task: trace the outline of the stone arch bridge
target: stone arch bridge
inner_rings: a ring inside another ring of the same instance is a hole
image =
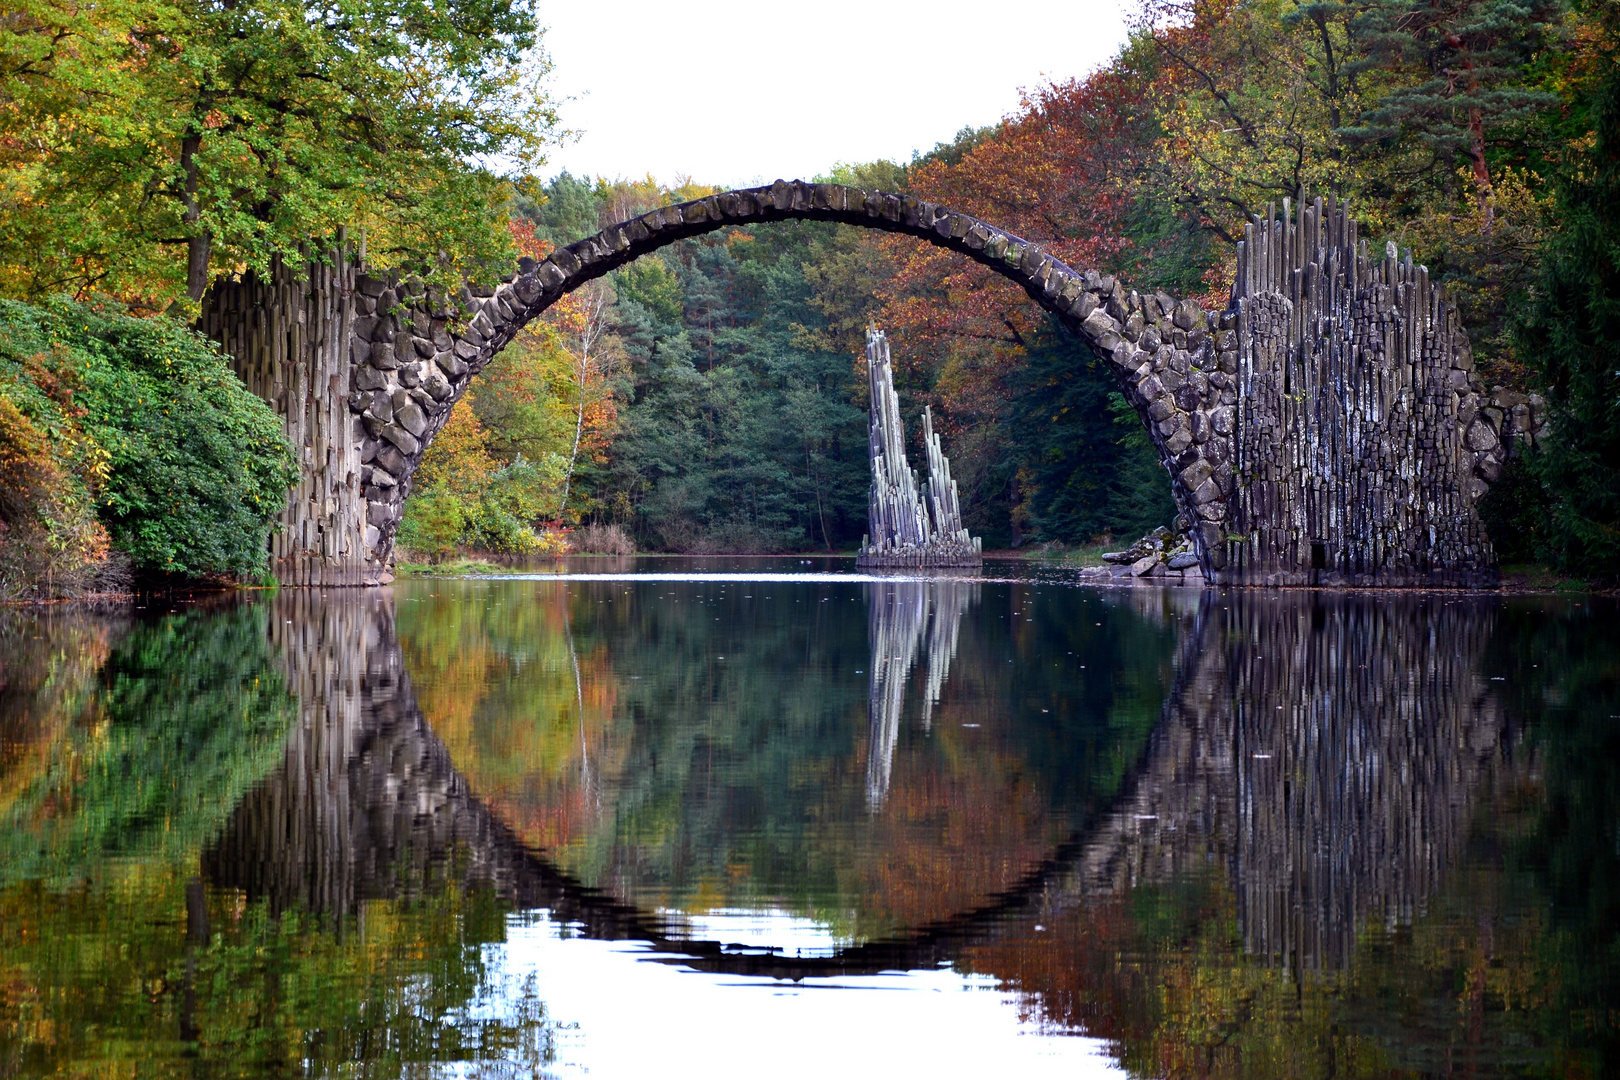
[[[200,328],[228,351],[247,385],[277,408],[301,457],[302,473],[272,544],[274,571],[284,584],[371,585],[389,580],[395,534],[420,456],[471,381],[527,323],[570,291],[662,246],[729,226],[794,219],[836,222],[906,234],[962,254],[1010,278],[1107,362],[1154,441],[1209,583],[1481,586],[1495,582],[1495,558],[1474,506],[1521,436],[1528,438],[1540,420],[1523,396],[1483,393],[1457,313],[1411,259],[1372,255],[1344,205],[1304,204],[1254,218],[1238,246],[1236,283],[1228,306],[1218,313],[1162,292],[1136,293],[1112,276],[1073,269],[1039,247],[980,220],[913,197],[838,185],[781,181],[652,210],[553,253],[541,262],[525,259],[493,289],[468,286],[457,299],[434,295],[418,282],[368,276],[342,241],[320,261],[217,284],[206,298]]]

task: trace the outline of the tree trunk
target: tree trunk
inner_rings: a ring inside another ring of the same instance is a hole
[[[187,295],[194,302],[202,298],[208,286],[211,249],[211,235],[199,225],[201,213],[197,195],[199,182],[196,154],[200,146],[200,134],[184,138],[181,148],[181,163],[185,178],[183,220],[190,231],[187,241]]]
[[[1485,151],[1485,137],[1482,113],[1477,108],[1470,112],[1470,133],[1471,139],[1470,156],[1472,161],[1477,200],[1484,220],[1484,232],[1488,234],[1494,230],[1494,192]]]

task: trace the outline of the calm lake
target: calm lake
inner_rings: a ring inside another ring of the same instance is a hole
[[[988,561],[981,576],[930,579],[858,576],[851,560],[579,559],[542,575],[407,580],[383,590],[288,591],[112,611],[0,611],[0,1076],[126,1076],[991,1077],[1598,1077],[1620,1075],[1620,604],[1595,598],[1094,588],[1061,569]]]

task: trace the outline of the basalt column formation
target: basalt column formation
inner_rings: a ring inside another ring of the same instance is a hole
[[[205,298],[198,329],[222,347],[247,388],[270,404],[283,419],[283,431],[299,456],[300,479],[289,495],[280,530],[271,535],[271,567],[280,583],[296,586],[374,585],[390,581],[391,548],[368,513],[358,423],[351,414],[350,391],[355,362],[370,358],[355,355],[357,254],[341,237],[330,250],[299,265],[276,259],[266,279],[249,270],[238,280],[216,282]]]
[[[1471,351],[1456,310],[1430,280],[1426,269],[1388,244],[1382,259],[1372,258],[1344,204],[1318,201],[1251,221],[1238,248],[1236,283],[1223,323],[1237,332],[1226,339],[1236,364],[1221,363],[1226,382],[1235,383],[1235,409],[1217,418],[1216,431],[1230,434],[1234,485],[1223,535],[1224,563],[1212,576],[1218,583],[1279,585],[1482,586],[1496,581],[1495,557],[1474,504],[1500,472],[1516,438],[1534,438],[1533,399],[1500,391],[1487,398],[1474,372]]]
[[[905,438],[894,388],[888,342],[882,331],[868,329],[867,356],[870,387],[869,448],[872,476],[869,500],[870,533],[863,541],[856,565],[874,568],[933,568],[977,566],[981,563],[980,542],[962,526],[957,488],[927,410],[924,415],[925,448],[930,479],[920,490],[905,453]]]

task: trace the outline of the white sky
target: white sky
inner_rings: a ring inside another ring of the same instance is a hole
[[[908,161],[914,149],[926,151],[965,127],[992,124],[1018,107],[1019,90],[1086,74],[1112,58],[1124,41],[1133,0],[1070,0],[1066,3],[912,3],[878,0],[837,3],[677,4],[629,0],[541,0],[546,47],[555,63],[551,87],[558,97],[571,97],[562,110],[565,125],[583,133],[577,143],[555,149],[546,171],[638,179],[649,173],[666,184],[684,175],[703,183],[741,185],[815,176],[838,162]]]

